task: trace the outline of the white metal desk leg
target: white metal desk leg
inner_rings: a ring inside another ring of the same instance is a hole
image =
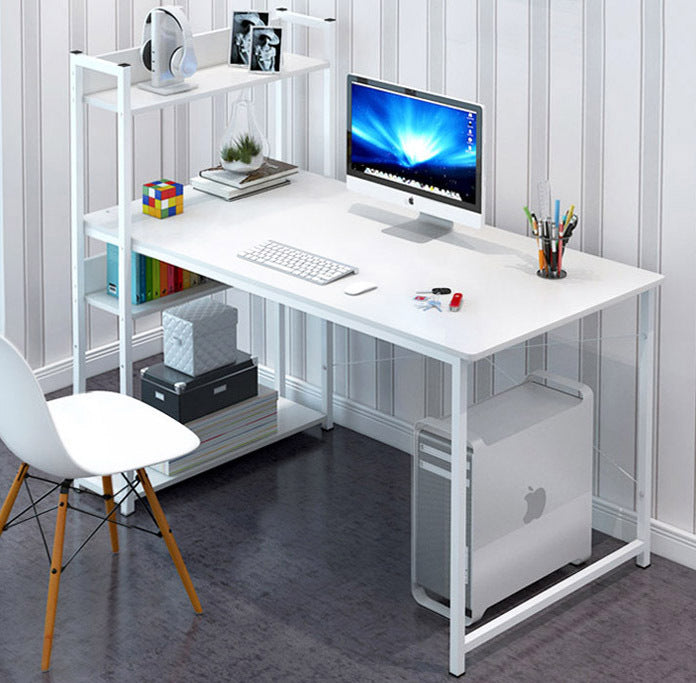
[[[321,369],[322,387],[322,411],[325,415],[322,425],[322,430],[329,430],[333,429],[333,382],[334,378],[333,357],[333,323],[326,321],[322,321],[322,365]]]
[[[636,564],[644,568],[650,566],[650,526],[652,499],[653,424],[654,420],[654,400],[655,308],[656,290],[652,289],[639,295],[639,323],[637,397],[637,449],[636,472],[637,487],[636,500],[637,522],[637,538],[645,543],[645,549],[636,557]]]
[[[274,373],[275,387],[280,397],[285,397],[286,393],[286,308],[283,304],[274,303],[275,311],[276,333],[275,358]]]
[[[465,636],[466,584],[468,580],[468,561],[466,532],[467,524],[467,397],[468,363],[458,358],[452,364],[452,412],[451,447],[452,459],[451,463],[450,576],[450,619],[449,670],[451,674],[458,676],[465,672]]]

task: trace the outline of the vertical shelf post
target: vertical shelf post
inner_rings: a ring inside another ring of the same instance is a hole
[[[118,104],[118,213],[119,231],[118,235],[119,267],[119,371],[121,393],[132,395],[132,344],[133,324],[131,308],[131,205],[133,186],[132,151],[132,130],[133,124],[131,112],[131,68],[129,64],[119,64],[120,70],[117,76]]]

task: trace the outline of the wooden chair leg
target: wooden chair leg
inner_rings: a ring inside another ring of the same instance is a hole
[[[111,475],[102,477],[102,485],[105,496],[105,507],[107,516],[109,516],[109,523],[108,521],[112,552],[116,553],[119,552],[118,530],[118,526],[115,521],[114,517],[115,513],[112,513],[115,507],[113,496],[112,476]]]
[[[182,557],[158,500],[145,469],[139,469],[137,472],[148,501],[173,561],[196,613],[202,613],[202,608],[185,565]]]
[[[13,482],[6,498],[0,511],[0,534],[1,536],[15,502],[22,484],[28,472],[29,468],[28,464],[22,463],[16,477]]]
[[[50,575],[46,610],[41,671],[48,671],[50,663],[60,579],[62,571],[62,560],[68,502],[69,482],[64,482],[61,488],[59,499],[51,562]]]

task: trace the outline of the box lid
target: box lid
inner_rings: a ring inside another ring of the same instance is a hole
[[[236,361],[195,377],[191,376],[167,366],[163,362],[141,369],[141,378],[179,394],[197,388],[219,381],[256,366],[256,359],[241,351],[237,351]]]
[[[236,326],[238,318],[237,309],[221,302],[208,298],[204,298],[189,302],[167,309],[163,313],[163,324],[166,330],[168,319],[174,318],[191,324],[196,333],[207,334],[217,332],[224,328]]]

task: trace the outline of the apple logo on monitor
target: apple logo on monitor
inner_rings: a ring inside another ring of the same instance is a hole
[[[529,491],[524,497],[527,505],[527,509],[522,521],[527,524],[541,516],[544,510],[546,502],[546,490],[542,487],[534,489],[530,486],[528,487]]]

